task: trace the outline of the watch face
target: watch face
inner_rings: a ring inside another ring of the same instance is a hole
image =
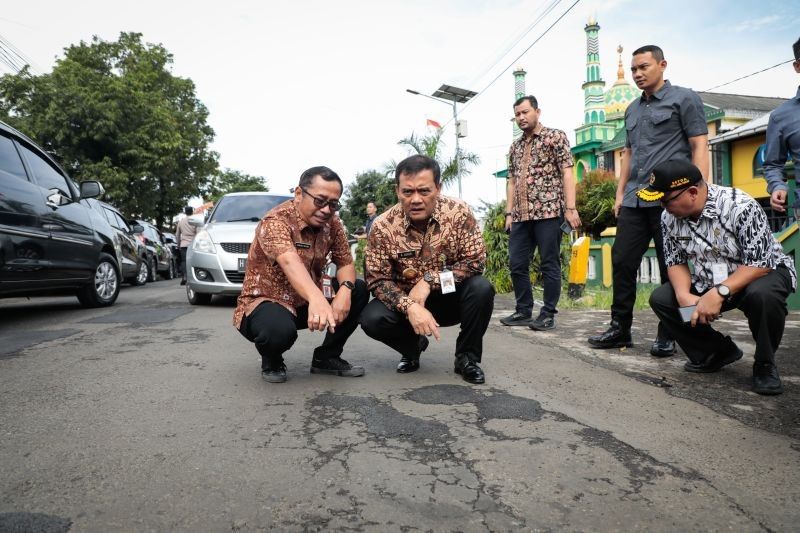
[[[423,279],[427,282],[432,282],[433,278],[433,277],[430,272],[426,272],[423,276]]]
[[[717,285],[717,290],[721,296],[727,297],[730,293],[730,289],[727,286],[723,285]]]

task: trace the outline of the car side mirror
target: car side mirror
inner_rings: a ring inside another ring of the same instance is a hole
[[[134,224],[133,226],[132,224],[132,232],[135,234],[140,234],[144,232],[144,228],[143,226],[138,224]]]
[[[101,184],[97,181],[90,180],[88,181],[84,181],[80,183],[80,194],[81,198],[93,198],[98,197],[103,195],[105,191]]]

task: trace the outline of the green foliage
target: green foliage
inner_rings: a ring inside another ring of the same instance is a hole
[[[485,204],[485,214],[483,236],[487,251],[486,268],[484,274],[494,287],[497,293],[507,293],[513,289],[508,264],[508,235],[505,231],[505,200],[493,205]]]
[[[346,186],[343,195],[343,208],[340,212],[340,217],[350,232],[354,232],[359,228],[363,226],[366,219],[366,206],[370,201],[375,202],[379,214],[397,202],[393,178],[387,177],[384,173],[374,170],[368,170],[357,175],[354,181]]]
[[[401,139],[398,144],[410,147],[409,155],[417,154],[424,155],[436,160],[440,164],[442,186],[456,181],[458,174],[457,162],[455,156],[449,159],[443,158],[442,149],[446,144],[442,139],[443,130],[439,129],[432,134],[420,136],[412,133],[410,137]],[[480,159],[477,154],[461,151],[460,157],[461,173],[462,178],[472,173],[472,168],[480,163]],[[387,173],[393,176],[398,162],[390,161],[386,166]]]
[[[613,211],[616,196],[617,182],[615,175],[611,172],[597,169],[587,173],[582,181],[577,184],[576,191],[576,207],[582,222],[584,230],[594,238],[599,239],[600,232],[616,223]]]
[[[215,203],[224,195],[233,192],[268,192],[269,188],[264,177],[251,175],[235,170],[229,169],[225,169],[214,174],[205,187],[203,197]]]
[[[139,33],[122,33],[116,42],[108,42],[95,37],[91,43],[81,42],[65,49],[64,57],[57,61],[51,73],[33,77],[27,68],[16,75],[7,74],[0,79],[0,119],[21,130],[54,154],[75,180],[98,179],[103,183],[109,201],[128,214],[155,221],[160,227],[184,206],[191,196],[199,195],[210,175],[217,171],[217,154],[209,148],[215,134],[207,122],[208,110],[196,97],[194,82],[171,74],[172,56],[163,46],[143,43]]]

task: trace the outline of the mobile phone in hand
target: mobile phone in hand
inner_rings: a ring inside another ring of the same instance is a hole
[[[691,318],[696,308],[696,305],[691,305],[693,306],[679,307],[679,310],[681,318],[684,323],[691,323]]]
[[[560,227],[561,231],[566,234],[569,235],[573,230],[573,229],[569,222],[565,220]]]

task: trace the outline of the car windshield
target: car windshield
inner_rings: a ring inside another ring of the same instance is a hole
[[[264,215],[268,211],[277,205],[291,198],[290,196],[256,195],[236,195],[232,196],[224,196],[214,210],[209,222],[238,222],[247,221],[258,222]]]

